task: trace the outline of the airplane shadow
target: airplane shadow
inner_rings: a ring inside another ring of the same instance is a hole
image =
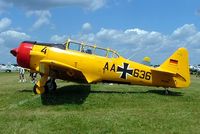
[[[172,91],[168,91],[168,94],[167,95],[165,94],[165,90],[155,90],[141,91],[143,92],[137,91],[139,92],[131,91],[126,92],[124,91],[104,91],[101,90],[97,91],[90,91],[90,93],[96,93],[100,94],[98,93],[107,94],[149,94],[147,93],[154,94],[162,95],[166,96],[183,96],[183,93],[179,92]]]
[[[19,92],[23,92],[25,93],[28,92],[26,93],[30,92],[34,92],[32,90],[24,89],[22,90],[17,91]]]
[[[41,96],[41,100],[43,105],[54,105],[71,104],[80,104],[84,103],[85,99],[87,98],[89,94],[91,89],[90,85],[69,85],[57,89],[55,92],[46,94],[42,94]]]
[[[148,90],[147,93],[158,94],[158,95],[171,96],[183,96],[183,93],[182,92],[172,91],[169,90],[167,95],[165,94],[165,90]]]
[[[172,91],[168,91],[168,95],[165,94],[165,90],[157,90],[139,91],[138,92],[134,91],[127,91],[129,92],[121,91],[106,91],[104,90],[92,91],[90,85],[69,85],[60,88],[53,93],[43,94],[41,96],[41,100],[43,105],[54,105],[71,104],[83,104],[86,99],[89,95],[90,94],[156,94],[166,96],[183,96],[183,93],[179,92]]]

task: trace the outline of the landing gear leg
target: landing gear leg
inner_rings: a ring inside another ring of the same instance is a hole
[[[36,94],[44,94],[42,93],[46,92],[44,87],[46,82],[47,82],[48,76],[44,75],[41,75],[41,79],[36,83],[33,89],[33,92]]]

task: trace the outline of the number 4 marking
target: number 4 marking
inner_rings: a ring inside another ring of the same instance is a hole
[[[46,54],[47,48],[48,47],[44,47],[41,51],[42,52],[45,54]]]

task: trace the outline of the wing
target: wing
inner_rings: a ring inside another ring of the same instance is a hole
[[[54,78],[58,78],[59,79],[72,81],[84,83],[90,83],[82,72],[82,71],[74,67],[61,62],[56,61],[52,60],[41,60],[40,63],[40,72],[48,74],[52,77]]]

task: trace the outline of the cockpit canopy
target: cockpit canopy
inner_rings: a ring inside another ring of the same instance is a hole
[[[104,57],[111,58],[118,58],[119,56],[119,54],[115,51],[112,50],[108,48],[107,49],[105,48],[98,47],[95,45],[90,45],[83,43],[78,42],[70,40],[69,38],[64,44],[47,43],[42,43],[34,41],[25,41],[22,43],[28,43],[40,45],[51,47],[55,47],[60,49],[67,50],[67,49],[72,50],[78,51],[84,53],[91,54]]]
[[[66,44],[66,49],[73,50],[89,54],[92,54],[104,57],[111,58],[118,58],[119,56],[119,54],[117,52],[110,49],[109,49],[98,47],[95,45],[90,45],[74,41],[70,40],[66,40],[68,41],[64,44]]]

